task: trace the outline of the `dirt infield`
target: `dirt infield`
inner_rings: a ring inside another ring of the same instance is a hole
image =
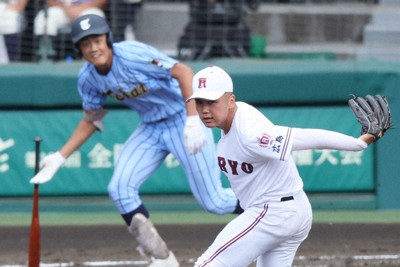
[[[323,224],[319,223],[314,225],[309,237],[301,246],[295,259],[294,266],[333,267],[368,266],[400,266],[400,224]],[[123,225],[111,226],[46,226],[41,228],[41,262],[46,263],[46,266],[146,266],[146,264],[135,249],[135,243]],[[193,262],[208,246],[223,226],[219,224],[203,224],[201,225],[159,225],[157,228],[184,267],[193,266]],[[28,255],[29,227],[18,227],[9,226],[0,228],[1,243],[0,258],[0,266],[26,266]]]

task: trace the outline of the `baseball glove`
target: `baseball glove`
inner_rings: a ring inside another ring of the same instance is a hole
[[[354,97],[348,101],[348,103],[354,114],[357,120],[361,125],[361,134],[365,134],[368,133],[374,135],[376,141],[382,137],[387,130],[391,128],[392,125],[391,120],[391,114],[389,106],[385,96],[377,95],[374,96],[368,95],[364,97]]]

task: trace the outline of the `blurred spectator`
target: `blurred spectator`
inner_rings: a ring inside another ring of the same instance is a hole
[[[34,34],[39,37],[39,48],[38,55],[42,60],[44,56],[51,58],[55,56],[57,52],[53,50],[54,38],[58,35],[59,31],[68,27],[68,33],[69,29],[70,23],[80,16],[87,14],[94,14],[105,17],[103,9],[107,3],[107,0],[48,0],[46,5],[43,9],[39,11],[34,20]]]
[[[249,50],[250,44],[250,30],[244,18],[248,10],[257,11],[261,0],[191,0],[189,8],[190,12],[190,19],[178,43],[178,58],[181,60],[202,60],[211,57],[246,57]]]
[[[128,6],[128,14],[126,17],[126,24],[124,33],[125,39],[126,40],[135,40],[135,22],[137,15],[138,10],[141,8],[142,4],[142,0],[126,0],[124,1]]]
[[[29,0],[0,0],[0,42],[2,42],[0,46],[3,46],[2,54],[4,54],[2,57],[2,63],[6,63],[17,59],[20,46],[20,35],[23,29],[24,25],[24,12],[26,7]],[[4,40],[4,46],[3,44],[3,38]]]
[[[137,14],[142,6],[143,0],[114,0],[110,2],[110,12],[111,24],[113,35],[115,41],[132,40],[136,40],[135,33],[135,22],[137,18]]]

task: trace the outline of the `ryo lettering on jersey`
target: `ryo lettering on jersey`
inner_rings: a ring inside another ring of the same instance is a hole
[[[117,91],[119,92],[115,92],[111,90],[108,90],[105,92],[107,96],[108,96],[112,97],[118,101],[122,101],[126,99],[127,98],[135,98],[140,96],[148,92],[148,90],[143,84],[139,84],[139,86],[138,87],[134,87],[131,91],[127,92],[125,92],[122,88],[118,88]]]
[[[218,163],[221,170],[222,171],[226,173],[230,173],[233,175],[239,175],[239,171],[241,171],[247,174],[249,174],[253,172],[253,165],[249,163],[243,162],[239,164],[239,162],[232,160],[228,160],[223,157],[218,157]]]

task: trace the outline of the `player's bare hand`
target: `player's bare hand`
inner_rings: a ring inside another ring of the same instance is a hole
[[[188,150],[191,155],[198,153],[202,148],[204,145],[206,141],[206,137],[199,116],[195,115],[193,116],[189,116],[187,117],[185,126],[184,131],[185,144]]]
[[[40,166],[41,170],[30,180],[30,183],[35,184],[40,184],[45,183],[51,180],[60,167],[63,165],[66,159],[58,152],[55,153],[47,156],[40,162]]]

